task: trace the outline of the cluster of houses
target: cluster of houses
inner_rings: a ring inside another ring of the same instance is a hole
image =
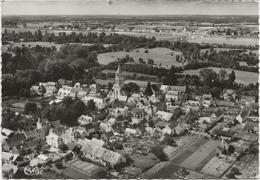
[[[148,97],[140,93],[134,93],[129,97],[125,96],[122,90],[124,82],[120,65],[116,72],[115,83],[111,91],[107,92],[107,97],[102,97],[95,83],[89,86],[76,83],[73,87],[70,81],[62,80],[58,83],[49,82],[40,84],[31,88],[32,92],[40,96],[52,97],[50,104],[54,103],[60,103],[67,96],[80,99],[86,104],[92,99],[96,105],[99,111],[107,115],[103,118],[97,118],[94,114],[83,114],[78,119],[78,126],[70,127],[61,124],[60,120],[52,121],[45,119],[38,119],[35,129],[26,131],[22,130],[18,132],[14,132],[8,129],[2,129],[2,149],[4,153],[2,156],[3,161],[9,172],[11,168],[13,174],[17,171],[17,167],[29,165],[34,166],[41,165],[53,161],[53,157],[44,151],[55,152],[65,151],[71,153],[75,156],[81,153],[84,157],[101,166],[109,166],[113,167],[119,164],[123,164],[127,161],[124,155],[138,153],[146,156],[149,152],[149,146],[136,147],[130,139],[136,138],[140,140],[145,137],[158,137],[163,138],[167,135],[174,136],[181,136],[187,133],[199,134],[221,139],[230,146],[231,145],[238,149],[236,152],[244,151],[247,144],[257,142],[258,136],[258,106],[251,97],[243,97],[237,102],[235,92],[231,90],[224,90],[222,100],[214,100],[210,94],[205,94],[187,99],[185,99],[186,90],[186,86],[175,86],[161,85],[158,92],[153,91],[153,95]],[[240,141],[231,141],[235,138]]]

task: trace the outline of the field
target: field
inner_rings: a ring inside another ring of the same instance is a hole
[[[244,84],[247,85],[251,83],[255,83],[258,82],[258,73],[244,71],[234,70],[235,71],[236,79],[235,81],[238,83]],[[202,69],[199,69],[195,70],[186,70],[182,73],[184,74],[197,75],[199,75],[199,71]],[[221,68],[212,67],[210,67],[208,68],[212,69],[218,73],[220,69]],[[232,69],[225,68],[225,69],[229,75],[230,72],[231,74]]]
[[[215,177],[219,177],[231,166],[234,161],[225,161],[224,159],[220,159],[216,157],[213,158],[205,165],[201,171],[204,173],[214,175]]]
[[[69,168],[68,166],[63,172],[63,174],[71,178],[82,178],[84,179],[88,177],[89,178],[96,174],[96,173],[102,169],[102,168],[96,165],[86,162],[84,162],[78,159],[76,159],[72,161],[68,164]]]
[[[136,63],[139,63],[139,60],[137,59],[142,58],[147,64],[147,61],[149,58],[154,60],[154,63],[158,65],[160,65],[160,64],[166,68],[170,68],[172,64],[173,65],[178,66],[183,66],[183,64],[176,61],[176,55],[181,55],[181,52],[177,51],[173,51],[167,48],[156,48],[148,49],[148,53],[143,52],[146,50],[143,48],[138,48],[140,49],[135,49],[130,52],[123,51],[115,52],[111,52],[98,54],[98,60],[100,64],[107,64],[114,61],[117,61],[118,58],[122,58],[128,55],[134,59]]]
[[[221,36],[215,36],[211,37],[199,37],[195,39],[186,39],[190,42],[200,43],[217,44],[223,44],[223,43],[231,45],[247,45],[245,46],[253,45],[257,45],[258,43],[258,38],[228,38]]]
[[[190,169],[197,170],[197,171],[201,170],[201,169],[209,160],[215,156],[216,152],[215,150],[216,148],[220,143],[221,142],[217,141],[212,140],[207,142],[202,146],[195,152],[186,159],[181,164],[181,166],[186,167]]]

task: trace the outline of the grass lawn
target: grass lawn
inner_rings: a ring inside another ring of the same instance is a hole
[[[178,66],[183,66],[183,64],[176,61],[176,55],[181,55],[181,52],[179,51],[173,51],[167,48],[156,48],[148,49],[148,53],[143,52],[146,50],[143,48],[138,48],[140,49],[135,49],[130,52],[123,51],[115,52],[111,52],[98,54],[98,60],[100,64],[107,64],[114,61],[117,61],[118,58],[122,58],[128,55],[133,58],[136,63],[139,63],[139,58],[143,58],[143,59],[147,64],[147,61],[149,58],[154,60],[154,63],[158,65],[160,65],[160,64],[166,68],[170,68],[172,64],[173,65]]]

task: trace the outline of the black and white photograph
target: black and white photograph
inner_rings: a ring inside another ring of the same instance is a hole
[[[255,0],[1,0],[1,146],[1,179],[228,179],[259,179],[259,174],[259,15],[260,3]]]

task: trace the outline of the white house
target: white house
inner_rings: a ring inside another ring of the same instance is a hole
[[[93,121],[93,117],[86,115],[82,115],[77,119],[79,120],[77,120],[80,125],[86,125],[92,122]]]
[[[240,115],[236,116],[236,120],[240,123],[241,123],[245,122],[248,117],[249,117],[250,113],[251,112],[247,109],[243,109],[239,114]]]
[[[173,113],[166,112],[162,111],[158,111],[155,113],[159,116],[158,117],[162,119],[162,120],[169,121],[173,115]]]
[[[98,97],[92,96],[85,96],[82,100],[87,106],[88,101],[93,100],[97,107],[100,109],[104,106],[104,99]]]

